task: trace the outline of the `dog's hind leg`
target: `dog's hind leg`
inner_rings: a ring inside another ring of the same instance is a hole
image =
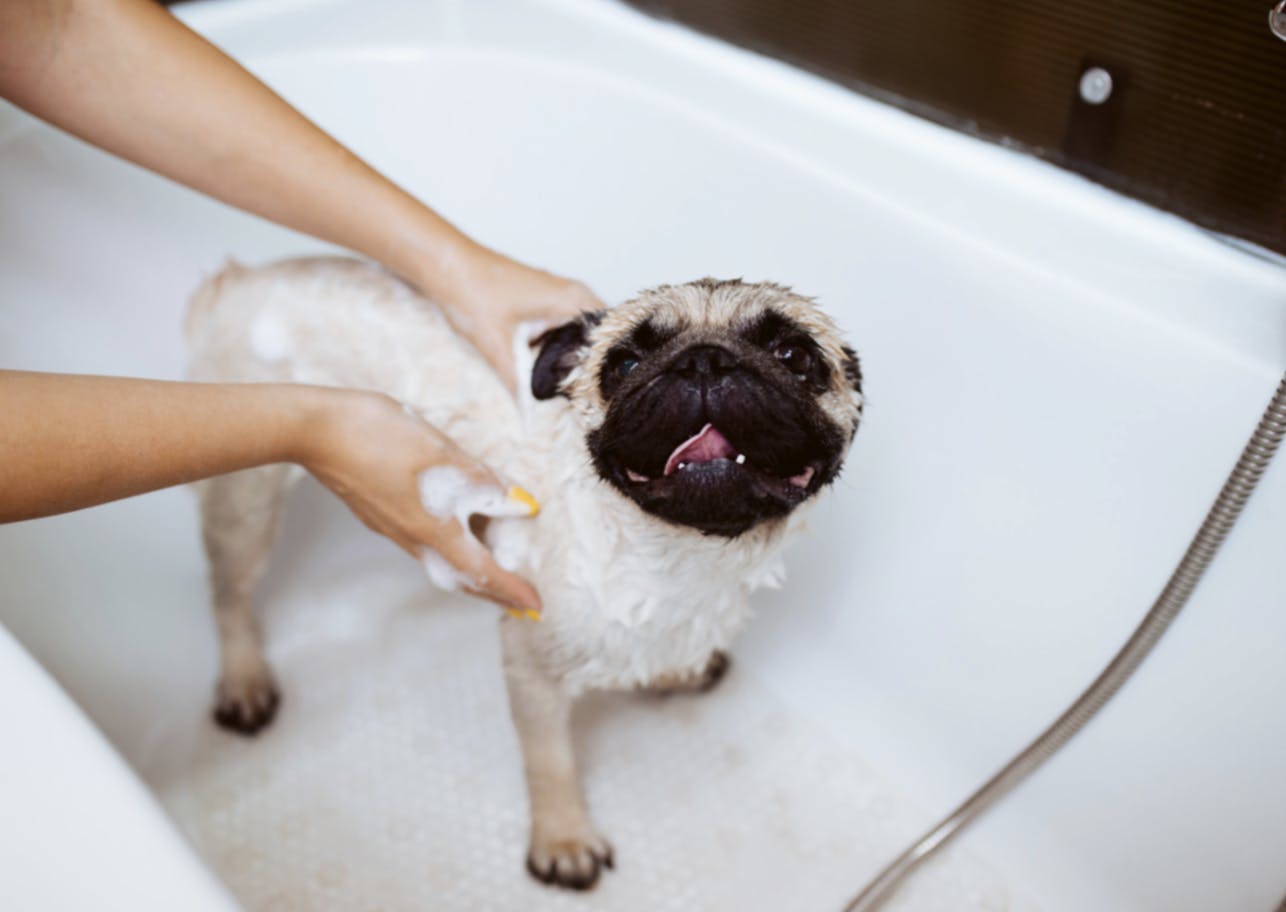
[[[200,484],[203,540],[209,561],[214,612],[220,638],[220,673],[213,716],[220,726],[252,736],[271,722],[279,702],[279,691],[263,651],[260,630],[253,611],[253,590],[261,575],[279,523],[288,465],[272,465],[217,477]]]
[[[548,673],[539,656],[535,625],[506,617],[501,623],[504,664],[511,713],[521,746],[530,807],[530,842],[527,867],[531,875],[542,882],[582,890],[592,888],[604,867],[613,868],[612,849],[591,824],[575,766],[570,728],[571,699],[558,681]]]

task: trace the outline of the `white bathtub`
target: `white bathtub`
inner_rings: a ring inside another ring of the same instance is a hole
[[[0,909],[235,909],[277,909],[836,909],[904,841],[953,805],[1049,721],[1099,670],[1157,594],[1286,368],[1286,269],[1016,153],[943,130],[789,69],[648,19],[606,0],[360,3],[230,0],[179,12],[347,144],[475,235],[522,259],[584,279],[611,302],[650,284],[709,275],[781,280],[821,299],[848,330],[863,359],[870,407],[847,470],[793,556],[787,588],[763,598],[726,690],[698,703],[601,702],[581,720],[590,795],[622,865],[589,899],[545,891],[523,875],[521,785],[495,667],[489,608],[444,602],[391,547],[373,539],[315,486],[300,489],[263,597],[286,698],[280,723],[254,743],[216,732],[207,720],[216,656],[191,495],[174,489],[68,516],[0,528],[0,706],[9,725],[0,754]],[[1281,722],[1286,684],[1286,466],[1274,466],[1185,614],[1127,690],[1071,746],[995,811],[900,901],[904,909],[1041,909],[1051,912],[1269,910],[1286,890],[1286,735]],[[0,365],[16,368],[180,378],[179,318],[186,293],[228,254],[252,262],[319,249],[317,243],[224,208],[89,149],[8,109],[0,111]],[[5,627],[72,698],[69,702],[6,636]]]

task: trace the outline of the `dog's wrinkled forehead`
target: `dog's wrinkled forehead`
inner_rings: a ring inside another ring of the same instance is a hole
[[[640,355],[673,343],[740,339],[770,321],[778,321],[809,337],[834,369],[835,391],[847,397],[855,391],[845,366],[851,362],[851,352],[846,351],[836,324],[812,300],[776,283],[746,283],[740,280],[704,279],[679,285],[664,285],[640,293],[637,297],[605,312],[589,330],[587,351],[568,387],[571,399],[586,403],[596,400],[596,381],[606,360],[623,346],[639,349]]]
[[[796,294],[789,289],[772,283],[747,284],[739,280],[703,279],[680,285],[664,285],[644,292],[637,297],[608,312],[595,335],[598,339],[619,340],[635,330],[668,336],[687,331],[707,330],[715,334],[732,333],[754,324],[769,312],[792,320],[803,330],[820,342],[824,337],[837,335],[835,325],[817,307],[812,300]]]

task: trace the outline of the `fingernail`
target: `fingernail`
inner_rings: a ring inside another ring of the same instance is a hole
[[[522,620],[526,613],[517,609],[511,608],[506,608],[505,610],[508,615],[516,619]]]
[[[507,493],[508,498],[524,505],[527,507],[529,516],[534,516],[538,514],[540,509],[540,505],[534,496],[521,487],[513,484],[509,489]]]
[[[542,620],[542,616],[540,612],[529,609],[524,612],[524,614],[530,621],[538,622]]]

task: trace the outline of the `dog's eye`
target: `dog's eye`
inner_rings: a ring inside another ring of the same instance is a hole
[[[616,367],[616,372],[619,377],[624,378],[634,370],[639,364],[638,360],[631,358],[626,358],[619,363]]]
[[[802,346],[787,343],[779,346],[775,349],[774,353],[778,360],[791,372],[802,377],[806,377],[812,367],[813,361],[812,354]]]

